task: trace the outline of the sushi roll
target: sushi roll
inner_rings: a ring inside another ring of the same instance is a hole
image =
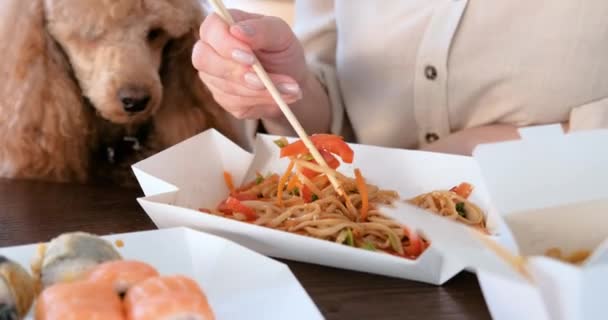
[[[116,260],[120,260],[121,256],[116,250],[111,243],[97,236],[88,233],[80,232],[72,232],[63,234],[53,239],[40,251],[37,259],[32,268],[39,279],[41,287],[45,288],[57,283],[76,280],[81,278],[94,267],[104,262]]]
[[[131,260],[116,260],[103,263],[93,268],[84,278],[85,281],[101,283],[110,285],[115,291],[118,294],[122,297],[130,287],[146,279],[159,276],[158,272],[154,267],[142,262]]]
[[[12,320],[23,319],[28,312],[33,302],[35,295],[35,288],[34,281],[27,271],[18,264],[0,255],[0,320]]]
[[[214,315],[205,295],[199,287],[196,282],[186,277],[177,275],[179,276],[165,276],[150,278],[133,286],[128,290],[124,302],[128,320],[172,320],[176,319],[209,320],[215,319]]]
[[[82,281],[76,281],[65,283],[59,283],[44,289],[38,298],[35,309],[35,320],[70,320],[93,319],[116,320],[124,320],[124,310],[120,299],[111,286],[104,284]]]

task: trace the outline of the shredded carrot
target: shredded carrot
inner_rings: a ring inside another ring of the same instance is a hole
[[[299,167],[300,166],[296,166],[295,170],[297,175],[299,176],[299,179],[303,185],[309,188],[312,193],[316,195],[320,198],[322,194],[318,187],[312,183],[312,181],[302,174],[302,172]]]
[[[229,172],[225,171],[224,170],[223,176],[224,174],[224,178],[226,185],[230,191],[230,192],[234,192],[235,190],[235,188],[233,182],[232,176]]]
[[[296,163],[292,160],[288,166],[285,172],[281,177],[279,180],[277,193],[278,205],[281,206],[283,205],[282,196],[283,190],[289,176],[295,164]]]
[[[361,221],[365,221],[367,217],[368,212],[369,208],[368,194],[367,187],[366,183],[359,169],[355,169],[355,173],[356,181],[357,188],[361,197],[361,203],[362,201],[361,208]]]
[[[296,187],[298,187],[300,183],[298,178],[296,174],[292,175],[289,181],[287,186],[287,190],[292,190]]]

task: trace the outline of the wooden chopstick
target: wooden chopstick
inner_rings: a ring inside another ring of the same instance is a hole
[[[504,247],[488,237],[479,232],[476,232],[478,237],[484,244],[498,256],[511,266],[511,267],[528,281],[530,282],[534,282],[533,278],[529,272],[526,266],[526,261],[525,257],[518,255],[513,254],[508,250]]]
[[[310,152],[314,159],[323,169],[333,187],[339,195],[346,197],[348,199],[341,185],[329,167],[327,163],[309,138],[304,129],[295,116],[289,107],[282,98],[278,90],[261,64],[258,59],[254,56],[255,61],[252,67],[267,89],[294,130]],[[216,13],[229,25],[236,23],[224,5],[222,0],[209,0]]]

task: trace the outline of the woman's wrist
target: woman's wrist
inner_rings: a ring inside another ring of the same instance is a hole
[[[331,108],[329,96],[323,86],[313,72],[309,71],[301,84],[302,98],[294,103],[290,104],[290,108],[304,128],[309,134],[329,132],[331,120]],[[278,117],[261,119],[266,131],[271,134],[280,135],[295,136],[295,132],[284,115],[280,114]]]

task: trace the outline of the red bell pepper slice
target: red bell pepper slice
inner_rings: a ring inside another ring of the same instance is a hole
[[[449,190],[453,192],[454,192],[462,197],[466,199],[469,197],[473,190],[473,186],[468,183],[464,182],[456,186]]]
[[[329,134],[315,134],[309,137],[318,150],[324,150],[337,155],[346,163],[352,163],[354,156],[354,152],[343,139],[342,137]],[[281,148],[280,157],[284,157],[295,156],[303,154],[308,154],[309,152],[305,144],[300,140]]]
[[[423,249],[422,239],[419,236],[416,232],[412,232],[407,228],[403,228],[404,234],[408,239],[409,240],[409,244],[407,247],[403,247],[405,255],[409,257],[416,258],[422,253]]]
[[[248,220],[256,220],[257,216],[254,210],[244,205],[236,197],[229,197],[223,202],[218,206],[218,210],[224,213],[224,214],[231,215],[237,212],[245,215]]]
[[[233,192],[235,193],[231,193],[231,197],[235,198],[240,201],[257,200],[258,200],[258,196],[255,194],[247,192]]]
[[[336,157],[335,157],[329,152],[325,150],[321,149],[319,151],[331,169],[335,169],[339,167],[340,163]],[[320,174],[320,173],[313,170],[311,170],[307,168],[302,168],[302,174],[308,178],[310,179]],[[312,160],[311,162],[316,164],[316,161]]]
[[[313,195],[309,188],[307,186],[303,186],[301,191],[302,193],[302,197],[305,203],[309,203],[312,202],[312,195]]]

